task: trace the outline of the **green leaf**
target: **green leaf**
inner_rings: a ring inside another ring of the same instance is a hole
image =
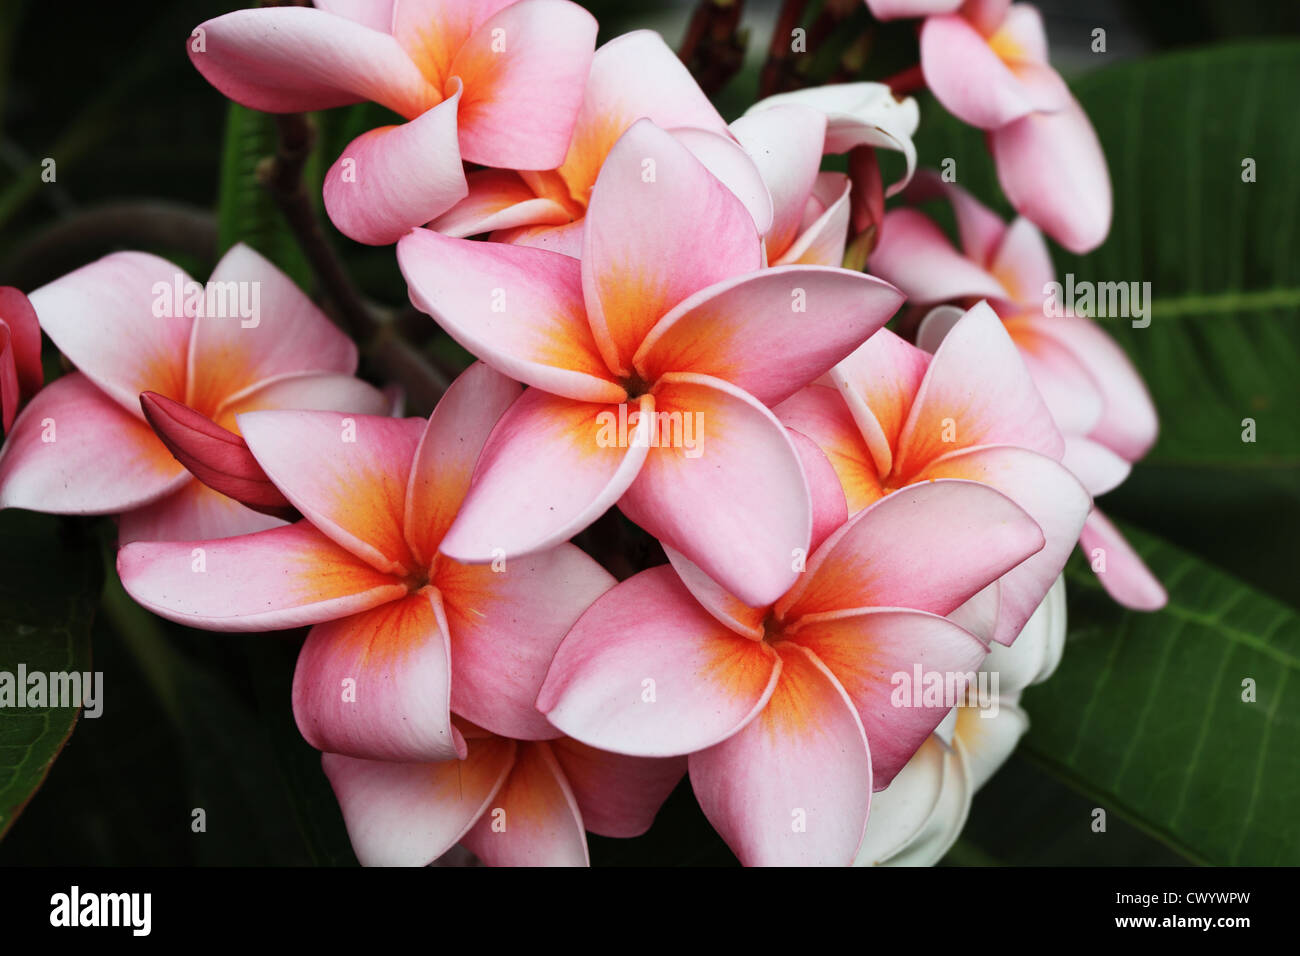
[[[1300,787],[1300,615],[1181,550],[1126,527],[1126,534],[1169,591],[1169,604],[1157,613],[1134,613],[1112,603],[1084,562],[1075,560],[1067,570],[1071,627],[1062,665],[1048,683],[1027,690],[1023,701],[1032,723],[1022,748],[1044,768],[1192,861],[1220,865],[1300,864],[1300,826],[1295,813]]]
[[[92,541],[62,538],[62,519],[16,511],[0,512],[0,539],[6,543],[0,559],[0,670],[16,677],[21,664],[27,673],[76,672],[91,672],[90,630],[99,584],[99,564]],[[0,706],[0,836],[4,835],[41,784],[76,723],[81,707],[19,707]]]
[[[1074,87],[1106,150],[1114,188],[1115,216],[1109,239],[1085,257],[1053,250],[1059,279],[1072,272],[1076,282],[1150,282],[1150,326],[1136,329],[1129,318],[1097,319],[1132,357],[1153,395],[1162,425],[1158,443],[1124,486],[1101,502],[1103,507],[1241,574],[1252,583],[1294,604],[1294,574],[1271,548],[1259,548],[1260,529],[1270,527],[1282,541],[1300,535],[1300,361],[1300,264],[1297,210],[1300,206],[1300,180],[1292,172],[1300,147],[1300,125],[1278,119],[1294,114],[1294,91],[1300,88],[1300,42],[1242,44],[1129,62],[1085,76]],[[932,102],[923,107],[918,149],[927,165],[954,158],[959,183],[1007,214],[982,133],[963,127]],[[1254,159],[1256,182],[1243,182],[1243,160]],[[1247,419],[1254,420],[1255,441],[1242,441]]]
[[[305,256],[279,210],[258,177],[258,166],[276,151],[277,139],[275,119],[272,115],[248,109],[232,102],[228,111],[221,165],[218,204],[218,251],[222,254],[236,243],[243,242],[259,252],[292,278],[301,288],[308,289],[311,279],[311,271]],[[310,163],[308,181],[312,180]]]

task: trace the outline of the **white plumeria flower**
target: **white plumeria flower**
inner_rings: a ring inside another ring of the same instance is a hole
[[[773,95],[757,102],[746,111],[746,117],[777,106],[798,105],[814,108],[824,113],[828,119],[824,153],[843,153],[857,146],[869,146],[901,152],[906,159],[906,174],[901,180],[891,185],[885,195],[892,196],[904,188],[912,177],[916,164],[916,152],[912,139],[919,125],[919,109],[913,97],[897,99],[888,85],[879,83],[855,82],[814,87]]]
[[[886,789],[873,795],[868,825],[854,865],[927,866],[937,863],[957,839],[966,822],[973,797],[1009,757],[1030,723],[1018,702],[1023,688],[1046,680],[1059,666],[1067,628],[1064,578],[1059,576],[1011,648],[994,644],[980,671],[997,675],[997,696],[990,707],[956,706]],[[978,596],[952,616],[979,634],[981,617],[996,612],[996,583],[988,594]]]

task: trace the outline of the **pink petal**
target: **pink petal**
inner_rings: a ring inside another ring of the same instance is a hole
[[[327,536],[379,570],[402,577],[414,564],[402,527],[407,481],[424,422],[418,419],[396,419],[322,411],[262,411],[243,414],[238,420],[248,446],[271,480],[307,520]]]
[[[589,861],[582,817],[574,794],[549,745],[543,741],[518,744],[516,760],[507,778],[476,823],[461,840],[462,844],[489,866],[588,866]]]
[[[659,809],[686,771],[686,760],[680,757],[659,759],[630,757],[599,750],[568,738],[561,738],[550,742],[548,746],[559,764],[579,806],[586,829],[602,836],[624,838],[639,836],[649,829]]]
[[[1103,329],[1090,319],[1077,316],[1063,316],[1040,323],[1037,327],[1042,334],[1053,337],[1070,351],[1083,366],[1101,392],[1103,403],[1101,419],[1091,429],[1088,435],[1130,461],[1136,461],[1145,455],[1155,441],[1158,431],[1156,409],[1140,375],[1125,353]]]
[[[853,515],[882,497],[883,491],[874,461],[845,401],[835,389],[818,384],[803,389],[774,409],[774,414],[790,429],[811,439],[824,454],[835,473],[845,496],[848,515]],[[814,495],[814,518],[817,514],[816,499]]]
[[[520,385],[481,363],[476,363],[457,377],[439,401],[420,440],[407,487],[403,526],[413,555],[422,567],[431,567],[441,541],[465,498],[478,458],[495,424],[521,394]]]
[[[825,200],[826,206],[811,223],[806,225],[795,241],[775,264],[793,264],[839,266],[843,265],[852,209],[852,194],[854,186],[847,176],[837,173],[820,173],[814,188],[814,193],[809,202],[810,209],[820,207]]]
[[[469,492],[440,546],[443,553],[457,560],[472,563],[506,559],[543,550],[568,540],[599,517],[622,496],[645,462],[655,406],[650,395],[628,408],[628,415],[639,414],[639,421],[627,429],[626,442],[606,433],[618,428],[609,424],[623,414],[619,406],[576,402],[531,388],[501,418],[481,453]]]
[[[870,271],[897,286],[913,304],[923,305],[944,302],[974,296],[1002,299],[1009,295],[994,276],[954,248],[936,224],[922,213],[913,209],[903,208],[888,212],[881,227],[879,243],[867,262]]]
[[[442,596],[451,637],[453,673],[452,703],[457,713],[492,732],[518,739],[547,739],[560,735],[534,705],[557,647],[585,610],[615,584],[615,579],[576,546],[563,543],[552,550],[508,560],[504,567],[459,564],[444,558],[435,569],[434,583]]]
[[[123,513],[118,520],[118,547],[137,541],[203,541],[249,534],[283,526],[286,521],[251,509],[197,481],[191,480],[170,495],[157,501]]]
[[[766,234],[773,224],[773,201],[763,177],[753,159],[728,135],[703,129],[678,128],[671,131],[674,138],[687,147],[707,170],[741,200],[748,210],[759,233]]]
[[[436,591],[427,587],[403,599],[313,627],[299,655],[293,681],[293,709],[298,728],[308,743],[320,750],[365,759],[422,762],[453,759],[466,756],[466,744],[450,721],[451,668],[448,658],[447,626]]]
[[[396,253],[414,305],[430,315],[462,345],[502,373],[536,387],[581,401],[621,402],[627,394],[606,368],[585,317],[579,262],[554,253],[498,243],[486,243],[448,238],[427,230],[417,230],[399,241]]]
[[[314,7],[343,17],[375,30],[387,33],[392,28],[394,0],[314,0]]]
[[[943,15],[927,18],[921,30],[921,60],[927,85],[945,109],[964,122],[982,129],[996,130],[1041,108],[1059,108],[1060,90],[1054,99],[1038,83],[1028,83],[1000,58],[988,41],[963,17],[956,15]]]
[[[467,174],[468,195],[452,208],[429,223],[429,228],[444,235],[460,238],[525,226],[567,224],[572,217],[565,207],[549,198],[538,197],[514,170],[480,169]]]
[[[518,0],[402,0],[394,5],[390,29],[402,48],[433,87],[440,90],[445,89],[454,74],[451,68],[454,58],[475,31],[494,15]]]
[[[761,264],[761,246],[753,218],[739,199],[705,169],[684,146],[648,121],[640,120],[627,130],[610,152],[594,188],[586,222],[581,270],[589,319],[602,354],[611,370],[630,371],[633,355],[656,322],[688,296],[723,279],[757,270]]]
[[[1100,556],[1104,556],[1106,570],[1096,575],[1113,599],[1126,607],[1142,611],[1156,611],[1167,604],[1167,592],[1117,528],[1098,510],[1093,508],[1085,523],[1078,543],[1091,565]]]
[[[813,525],[810,543],[810,552],[815,551],[826,538],[848,520],[847,500],[839,479],[827,456],[812,439],[792,429],[788,430],[799,457],[810,491],[810,497],[813,508]]]
[[[194,66],[219,92],[249,108],[278,113],[318,110],[369,100],[383,105],[410,119],[440,101],[439,90],[431,87],[393,37],[343,17],[313,9],[286,7],[280,8],[239,10],[202,23],[187,41],[187,51]]]
[[[754,607],[772,603],[796,581],[798,559],[807,554],[812,518],[808,486],[790,436],[767,408],[743,391],[726,382],[701,375],[676,373],[663,377],[653,392],[659,445],[650,449],[642,469],[618,503],[624,514],[666,545],[675,548],[738,598]],[[674,427],[679,413],[682,428]]]
[[[1015,300],[1037,308],[1044,298],[1046,285],[1055,281],[1056,274],[1047,245],[1039,229],[1026,218],[1018,217],[1006,228],[989,268]]]
[[[784,643],[777,646],[783,665],[775,691],[763,711],[739,732],[714,747],[689,756],[691,782],[704,813],[744,866],[846,866],[852,862],[866,826],[872,786],[872,762],[862,724],[843,689],[820,661],[799,646]]]
[[[216,419],[218,424],[231,431],[238,431],[238,417],[246,412],[283,409],[352,412],[365,415],[392,415],[392,398],[379,389],[353,376],[335,373],[305,373],[275,379],[245,392],[224,404]]]
[[[1066,449],[1061,462],[1083,485],[1092,496],[1099,496],[1119,486],[1128,476],[1131,470],[1131,464],[1100,443],[1081,437],[1067,437]]]
[[[520,245],[560,254],[575,259],[581,258],[584,229],[584,220],[580,219],[560,226],[535,226],[501,230],[494,233],[489,237],[491,241]]]
[[[185,311],[191,280],[181,269],[156,256],[138,252],[114,253],[80,268],[32,292],[30,299],[43,329],[57,347],[88,379],[135,417],[142,418],[137,396],[149,389],[179,401],[184,399],[187,358],[193,315]]]
[[[1003,323],[1018,348],[1034,383],[1056,423],[1064,434],[1086,435],[1100,420],[1104,410],[1102,397],[1097,383],[1066,342],[1053,333],[1052,326],[1056,319],[1031,314],[1008,319]]]
[[[870,452],[880,476],[888,475],[895,464],[895,452],[903,429],[931,362],[931,357],[888,330],[881,330],[835,368],[830,376],[851,413]]]
[[[870,745],[875,789],[886,787],[958,701],[949,700],[936,706],[924,706],[923,687],[914,683],[917,666],[922,675],[936,675],[945,680],[951,675],[964,675],[974,691],[975,674],[988,649],[975,637],[945,618],[910,610],[869,609],[801,617],[795,630],[785,632],[788,639],[814,653],[844,689],[856,709]],[[906,675],[908,683],[901,687],[895,675]]]
[[[211,313],[207,308],[193,322],[188,357],[188,377],[185,404],[210,416],[228,398],[272,379],[308,372],[354,373],[357,365],[357,348],[283,272],[242,242],[232,247],[219,261],[208,282],[223,298],[214,297]]]
[[[936,170],[923,170],[917,173],[907,193],[908,198],[919,203],[941,196],[950,202],[955,217],[962,250],[967,258],[985,269],[991,264],[1006,231],[1006,225],[1000,217],[956,183],[946,183]]]
[[[80,373],[68,373],[41,390],[18,417],[0,452],[0,506],[64,514],[116,514],[157,501],[194,480],[141,419],[128,414]]]
[[[882,21],[905,18],[919,18],[939,14],[955,12],[962,4],[963,0],[866,0],[873,16]]]
[[[1112,192],[1105,157],[1090,121],[1080,105],[1073,99],[1057,113],[1029,115],[992,132],[990,145],[1002,189],[1015,209],[1077,255],[1087,253],[1102,243],[1109,232],[1112,215]]]
[[[769,258],[779,259],[795,240],[804,211],[820,168],[827,119],[823,112],[804,106],[790,105],[776,107],[739,118],[730,127],[732,133],[754,160],[771,194],[774,211],[773,227],[766,234]]]
[[[435,860],[458,841],[490,807],[514,764],[517,744],[495,736],[470,739],[467,759],[421,764],[363,760],[330,753],[322,754],[322,765],[338,800],[353,848],[363,866],[423,866]]]
[[[536,704],[562,732],[592,746],[630,755],[658,757],[689,753],[726,739],[753,718],[770,696],[780,670],[777,657],[766,643],[739,636],[702,609],[670,567],[660,566],[640,573],[616,586],[595,602],[579,620],[557,652]]]
[[[457,143],[458,111],[464,103],[459,87],[447,99],[401,125],[380,127],[364,133],[352,140],[326,173],[323,186],[324,205],[331,221],[342,232],[355,241],[371,245],[387,245],[395,242],[412,229],[433,220],[466,197],[468,190]]]
[[[677,56],[658,33],[648,30],[636,30],[613,38],[596,50],[568,154],[558,171],[575,201],[585,204],[612,146],[637,119],[646,118],[663,129],[687,127],[725,133],[726,124]]]
[[[648,334],[634,357],[635,368],[645,381],[654,382],[669,373],[691,373],[723,379],[746,391],[765,404],[775,405],[821,376],[857,348],[888,321],[903,300],[898,290],[876,278],[847,270],[821,266],[778,266],[718,283],[687,298],[668,313]]]
[[[939,458],[922,472],[916,480],[955,478],[990,485],[1019,505],[1037,523],[1046,542],[1042,549],[1001,578],[999,622],[993,640],[1010,645],[1062,570],[1077,540],[1092,501],[1082,485],[1059,462],[1019,447],[999,446],[969,449]]]
[[[253,534],[211,541],[130,543],[118,552],[117,567],[126,591],[141,605],[163,617],[190,626],[219,631],[253,631],[289,628],[329,621],[406,597],[407,589],[399,579],[380,573],[338,546],[305,521]]]
[[[719,622],[739,635],[760,641],[764,635],[764,620],[770,608],[766,606],[755,608],[742,602],[706,574],[696,565],[679,552],[669,546],[662,546],[673,568],[696,601]]]
[[[908,481],[935,458],[961,449],[990,444],[1017,445],[1059,460],[1064,448],[1064,440],[1005,327],[987,303],[981,302],[968,311],[946,336],[932,360],[898,439],[892,474],[900,481]]]
[[[798,586],[778,603],[776,611],[783,621],[794,622],[806,615],[874,607],[908,608],[945,616],[993,581],[1043,548],[1044,537],[1029,515],[1007,496],[971,481],[932,481],[900,489],[858,514],[829,538],[811,558]]]
[[[19,290],[13,287],[0,287],[0,323],[7,326],[13,360],[21,393],[28,395],[34,394],[42,385],[44,376],[41,361],[41,330],[36,313],[29,299]],[[4,423],[7,431],[9,420]]]
[[[470,162],[505,168],[547,170],[555,168],[565,159],[596,45],[597,22],[585,9],[567,0],[521,0],[499,10],[479,26],[457,52],[450,66],[450,74],[463,80],[465,92],[460,111],[460,153]]]

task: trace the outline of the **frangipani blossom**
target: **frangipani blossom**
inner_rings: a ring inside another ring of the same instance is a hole
[[[1000,580],[991,601],[996,624],[989,635],[999,643],[1010,644],[1046,594],[1073,549],[1092,502],[1087,492],[1059,460],[1066,448],[1064,440],[1008,334],[990,307],[982,302],[963,315],[933,357],[883,329],[830,373],[835,388],[819,385],[807,387],[775,409],[779,418],[790,428],[812,439],[824,451],[841,482],[851,515],[897,488],[941,478],[960,478],[992,485],[1025,509],[1044,531],[1046,547]]]
[[[442,544],[445,554],[466,562],[490,561],[495,553],[524,554],[567,540],[617,502],[628,517],[752,604],[770,603],[794,584],[794,555],[807,552],[812,526],[810,496],[795,445],[768,408],[820,376],[884,324],[902,300],[894,288],[874,278],[836,268],[795,266],[762,269],[761,242],[747,207],[670,134],[641,119],[620,138],[601,169],[585,222],[582,261],[542,249],[450,238],[420,229],[400,240],[396,252],[414,304],[485,362],[532,387],[506,413],[485,447],[464,505]]]
[[[374,129],[352,141],[326,175],[323,195],[329,216],[341,231],[360,242],[384,245],[441,214],[467,194],[462,160],[509,169],[548,170],[563,161],[591,61],[597,26],[592,15],[568,0],[378,0],[365,4],[336,0],[319,0],[318,9],[291,7],[239,10],[205,22],[195,29],[187,47],[195,67],[222,93],[245,106],[270,112],[298,112],[371,101],[398,113],[406,123]]]
[[[921,31],[921,64],[926,83],[942,105],[956,117],[989,133],[989,142],[1001,186],[1014,207],[1071,251],[1081,254],[1099,246],[1109,232],[1112,214],[1112,193],[1105,158],[1093,127],[1061,77],[1048,63],[1048,46],[1039,12],[1030,4],[999,0],[967,0],[958,11],[927,16]]]
[[[735,170],[746,162],[743,153],[727,136],[726,124],[683,64],[657,32],[641,30],[615,37],[595,51],[568,150],[554,169],[539,171],[500,169],[475,171],[468,174],[469,196],[429,225],[431,229],[456,238],[492,232],[494,239],[536,246],[578,257],[582,248],[582,224],[598,174],[615,142],[639,119],[648,119],[662,129],[679,132],[685,145],[699,149],[703,162],[715,156],[725,157],[724,167]],[[763,190],[753,165],[740,171],[752,195]],[[762,208],[756,199],[756,219],[770,221],[770,201],[760,196],[769,208]],[[722,178],[725,169],[713,169]]]
[[[536,705],[564,732],[595,747],[640,756],[687,754],[694,793],[713,825],[745,865],[847,865],[854,859],[867,819],[872,789],[885,788],[952,706],[891,705],[891,675],[921,666],[930,672],[965,673],[975,669],[988,650],[980,640],[944,617],[1043,546],[1044,537],[1032,519],[1001,493],[973,482],[940,480],[898,491],[859,513],[820,543],[796,585],[772,605],[755,607],[735,597],[670,548],[673,565],[649,569],[617,585],[583,614],[556,654]]]
[[[872,812],[854,865],[927,866],[937,863],[957,840],[965,824],[974,795],[1007,760],[1030,724],[1018,701],[1025,687],[1045,681],[1055,670],[1063,653],[1067,623],[1064,580],[1059,577],[1012,647],[993,646],[980,667],[981,673],[998,675],[997,698],[986,706],[959,706],[954,708],[887,788],[874,794]],[[950,616],[961,623],[960,614]]]
[[[363,865],[426,865],[459,842],[490,866],[586,866],[589,862],[585,830],[609,837],[633,837],[644,833],[685,770],[684,759],[641,759],[603,752],[570,739],[516,740],[492,734],[458,717],[453,720],[468,749],[464,759],[415,764],[365,760],[331,753],[322,754],[322,764],[339,801],[354,850]]]
[[[293,692],[295,717],[306,740],[322,751],[371,760],[426,762],[465,757],[465,742],[450,722],[450,709],[492,732],[520,739],[548,739],[558,735],[532,704],[555,647],[581,613],[615,582],[597,563],[570,544],[489,567],[463,565],[439,553],[441,538],[456,516],[481,447],[501,414],[518,395],[519,385],[478,364],[457,378],[428,422],[314,411],[253,412],[239,416],[241,429],[257,461],[305,519],[289,526],[217,541],[130,544],[119,552],[118,567],[124,586],[138,603],[170,620],[210,630],[257,631],[313,625],[298,659]]]
[[[1056,277],[1049,252],[1039,230],[1023,216],[1008,225],[958,186],[941,185],[955,210],[962,251],[955,249],[937,225],[915,208],[889,211],[881,243],[869,260],[871,270],[899,286],[911,301],[923,306],[986,297],[1007,329],[1065,439],[1064,462],[1095,497],[1111,491],[1127,477],[1132,463],[1144,456],[1156,439],[1158,426],[1155,408],[1140,376],[1126,355],[1092,319],[1071,314],[1047,315],[1046,300]],[[1083,528],[1081,545],[1090,556],[1101,547],[1107,559],[1099,578],[1117,601],[1129,607],[1150,610],[1161,607],[1167,599],[1163,588],[1111,523],[1095,508]],[[918,329],[917,344],[926,351],[936,350],[959,313],[955,308],[934,311]],[[922,196],[938,182],[932,175],[918,179]]]
[[[380,391],[354,377],[358,350],[287,276],[250,248],[237,244],[218,263],[205,288],[168,261],[140,252],[113,253],[33,291],[30,299],[46,334],[77,369],[42,389],[19,417],[0,454],[0,505],[54,513],[119,515],[120,540],[213,538],[245,533],[283,523],[249,509],[196,481],[148,426],[141,409],[141,392],[157,392],[236,432],[237,414],[257,409],[300,408],[382,413],[389,403]],[[246,317],[239,310],[256,302]]]
[[[0,423],[4,433],[8,433],[22,400],[36,393],[43,383],[40,328],[36,314],[28,298],[18,289],[11,287],[0,287]]]

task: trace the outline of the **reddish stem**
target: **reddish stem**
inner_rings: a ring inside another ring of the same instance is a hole
[[[889,86],[896,97],[906,95],[926,88],[926,83],[921,65],[919,63],[881,81]]]

